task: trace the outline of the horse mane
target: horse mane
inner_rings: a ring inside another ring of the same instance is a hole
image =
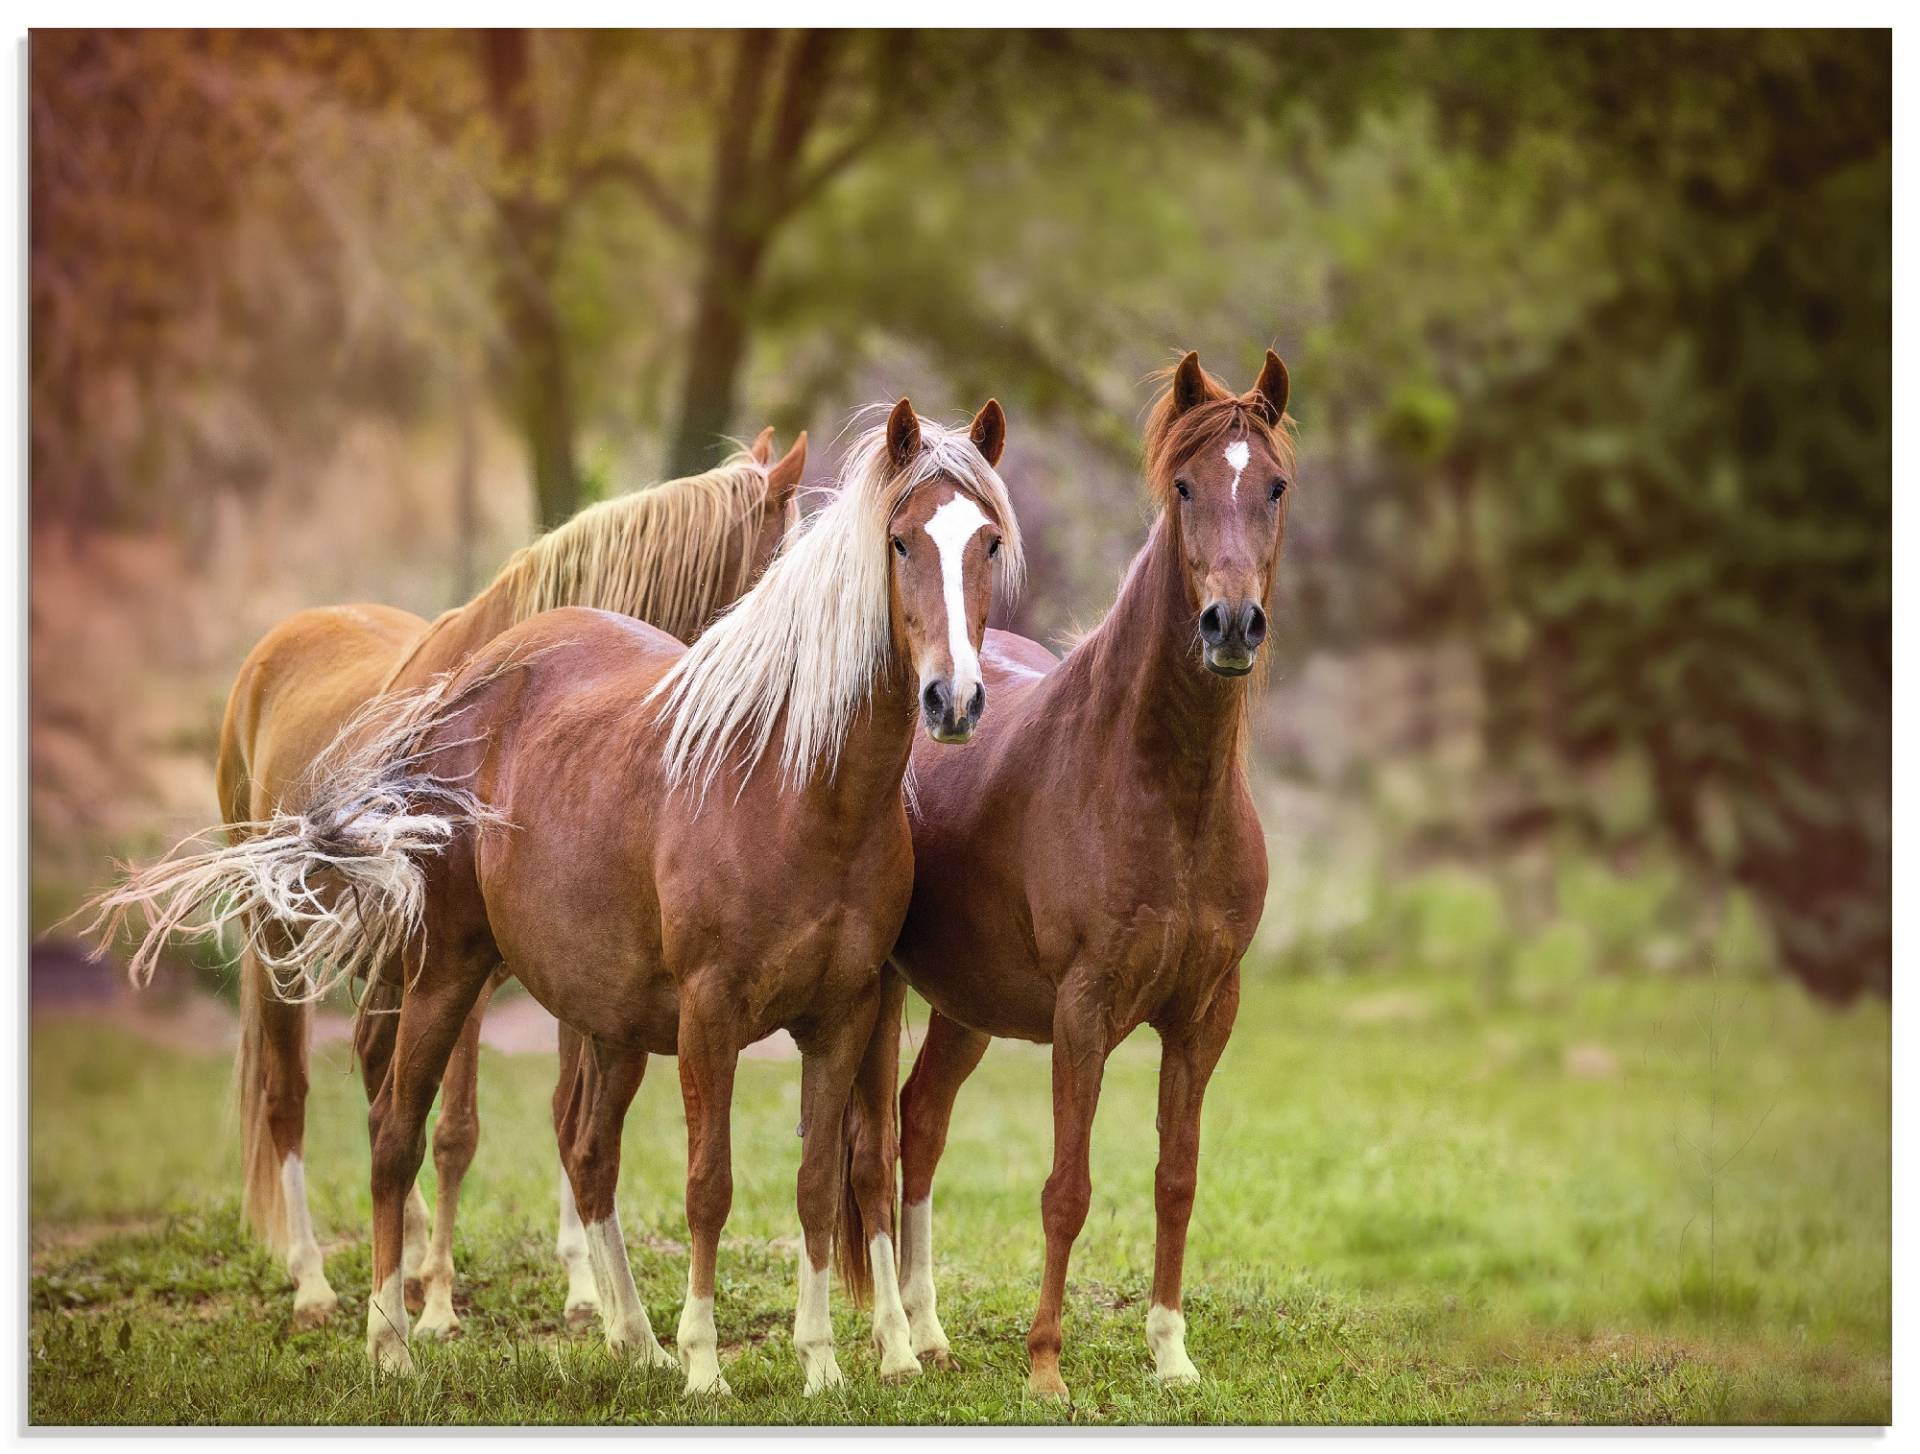
[[[643,619],[684,640],[694,636],[717,609],[741,595],[753,566],[752,538],[736,539],[736,527],[765,501],[768,469],[743,450],[704,473],[651,486],[589,506],[512,555],[493,583],[510,604],[510,625],[567,604],[592,607]]]
[[[1235,395],[1202,369],[1206,398],[1181,413],[1175,413],[1173,379],[1177,369],[1171,366],[1153,375],[1164,385],[1150,409],[1143,445],[1146,479],[1156,507],[1166,509],[1173,497],[1174,473],[1180,463],[1206,448],[1219,448],[1236,438],[1260,439],[1290,476],[1295,464],[1294,421],[1286,414],[1273,425],[1252,404],[1250,395]]]
[[[912,493],[944,477],[974,499],[1000,530],[1003,544],[997,558],[1002,590],[1016,592],[1025,569],[1017,522],[1002,479],[961,429],[920,418],[922,447],[902,470],[889,459],[884,418],[858,436],[842,467],[839,486],[829,502],[788,535],[758,583],[706,630],[648,695],[672,721],[662,752],[668,787],[695,786],[701,799],[728,758],[738,750],[744,779],[765,755],[783,709],[787,720],[780,752],[783,783],[790,792],[803,786],[822,765],[831,779],[851,723],[891,652],[889,522]]]

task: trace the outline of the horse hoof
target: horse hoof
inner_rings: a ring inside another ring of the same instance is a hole
[[[1178,1389],[1196,1387],[1200,1382],[1200,1376],[1197,1370],[1189,1368],[1165,1373],[1156,1372],[1153,1376],[1155,1382],[1162,1387]]]
[[[424,1318],[415,1324],[412,1330],[412,1337],[434,1341],[450,1341],[463,1336],[463,1329],[457,1318],[450,1315],[445,1322],[431,1321]]]
[[[417,1315],[423,1310],[425,1303],[425,1292],[423,1280],[416,1277],[407,1277],[403,1283],[403,1298],[405,1307],[410,1315]]]
[[[307,1331],[322,1327],[332,1319],[338,1309],[337,1297],[330,1296],[305,1303],[296,1302],[292,1315],[292,1325],[295,1331]]]
[[[1033,1398],[1070,1403],[1070,1394],[1063,1380],[1057,1372],[1045,1372],[1035,1371],[1030,1374],[1028,1392]]]
[[[415,1374],[414,1365],[405,1343],[395,1339],[382,1341],[371,1350],[371,1361],[376,1372],[382,1375],[407,1378]]]
[[[683,1396],[689,1398],[705,1396],[710,1397],[732,1397],[732,1391],[724,1376],[716,1375],[710,1382],[698,1385],[690,1378],[683,1391]]]
[[[564,1309],[563,1317],[566,1328],[570,1331],[581,1332],[591,1330],[598,1321],[599,1314],[597,1304],[582,1302],[570,1304]]]
[[[831,1388],[840,1387],[845,1381],[832,1350],[828,1349],[822,1357],[801,1359],[805,1373],[803,1392],[805,1397],[812,1398]]]
[[[955,1372],[959,1370],[959,1365],[949,1346],[920,1350],[918,1355],[925,1365],[941,1372]]]
[[[896,1386],[910,1383],[921,1376],[921,1368],[917,1361],[897,1368],[882,1368],[880,1375],[881,1384]]]

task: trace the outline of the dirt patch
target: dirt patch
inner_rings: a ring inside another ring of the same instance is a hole
[[[1432,1006],[1426,996],[1411,990],[1397,990],[1377,993],[1356,998],[1343,1009],[1342,1018],[1352,1025],[1381,1025],[1414,1023],[1428,1019]]]
[[[1614,1053],[1602,1044],[1586,1043],[1569,1045],[1563,1053],[1563,1067],[1566,1074],[1575,1079],[1592,1080],[1611,1079],[1619,1073],[1619,1062]]]
[[[41,1217],[30,1229],[31,1261],[33,1272],[44,1271],[46,1262],[57,1254],[81,1252],[109,1239],[150,1234],[166,1226],[165,1218],[145,1217],[111,1221],[55,1223]]]
[[[227,1001],[197,988],[184,970],[162,971],[148,991],[134,992],[116,963],[88,959],[83,946],[57,942],[34,946],[31,961],[31,1003],[33,1020],[67,1017],[108,1023],[172,1050],[231,1054],[238,1042],[238,1014]],[[482,1045],[506,1055],[557,1053],[557,1021],[538,1002],[522,992],[501,997],[490,1006],[482,1030]],[[320,1047],[352,1044],[353,1016],[323,1009],[311,1018],[311,1044]],[[746,1058],[782,1061],[798,1059],[798,1048],[788,1033],[780,1030],[743,1050]]]

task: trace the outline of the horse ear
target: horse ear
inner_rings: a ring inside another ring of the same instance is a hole
[[[1196,351],[1189,351],[1181,360],[1173,375],[1172,394],[1175,416],[1183,414],[1207,398],[1207,381]]]
[[[922,442],[918,417],[909,399],[903,395],[892,411],[887,422],[887,443],[890,460],[896,469],[902,468],[918,453]]]
[[[997,399],[989,398],[972,421],[969,437],[991,468],[997,464],[1005,447],[1006,423],[1004,412]]]
[[[772,508],[782,508],[791,497],[804,472],[807,457],[808,435],[803,429],[798,435],[790,448],[780,461],[769,469],[767,479],[767,505]]]
[[[1248,398],[1249,405],[1262,415],[1269,426],[1277,426],[1285,412],[1290,390],[1289,374],[1284,363],[1273,350],[1269,349],[1266,354],[1264,367]]]
[[[770,425],[762,430],[748,450],[756,464],[765,467],[771,458],[771,450],[774,433],[774,427]]]

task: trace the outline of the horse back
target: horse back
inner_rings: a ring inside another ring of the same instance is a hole
[[[313,760],[330,744],[346,721],[378,692],[391,669],[426,628],[425,620],[409,612],[384,605],[361,604],[305,609],[277,625],[257,643],[244,662],[229,693],[220,735],[216,775],[223,819],[231,825],[257,820],[292,802]]]

